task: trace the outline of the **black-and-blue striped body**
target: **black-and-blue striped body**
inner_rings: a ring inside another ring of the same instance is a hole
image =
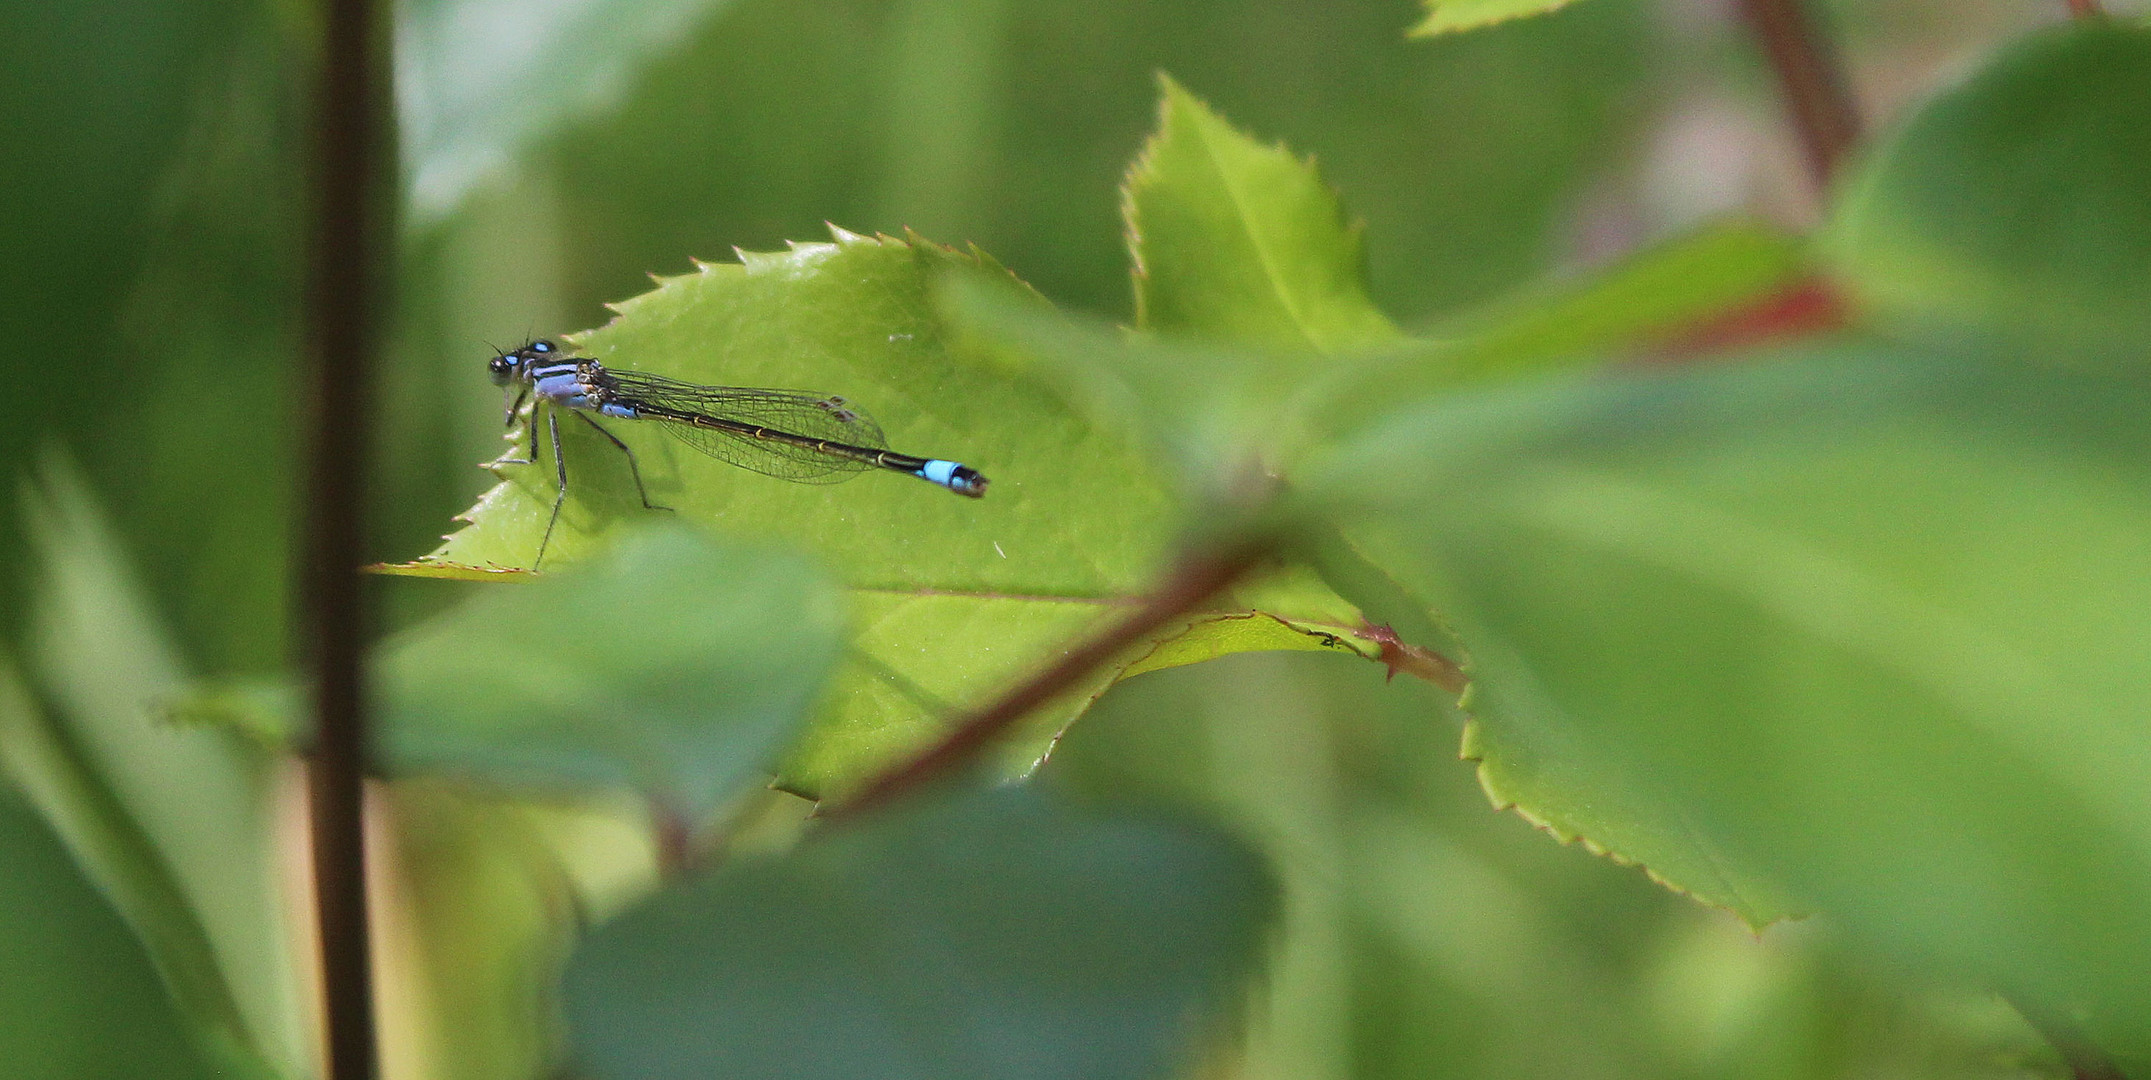
[[[701,451],[753,471],[802,482],[837,480],[864,469],[876,468],[905,473],[969,497],[982,497],[989,481],[981,474],[958,462],[905,455],[882,447],[879,427],[838,398],[782,391],[700,386],[633,372],[610,372],[597,360],[562,356],[550,342],[540,340],[496,357],[490,365],[496,382],[516,388],[509,410],[510,423],[525,394],[561,408],[618,419],[661,421],[666,429]]]

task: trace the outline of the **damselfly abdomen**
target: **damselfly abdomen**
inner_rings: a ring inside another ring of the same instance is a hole
[[[507,388],[506,422],[512,425],[525,399],[535,399],[530,418],[531,457],[503,461],[523,465],[536,461],[537,413],[545,405],[558,482],[556,497],[533,567],[540,563],[567,494],[568,482],[558,429],[558,412],[564,408],[600,432],[626,455],[644,507],[666,509],[649,502],[632,449],[590,416],[659,421],[658,426],[698,451],[741,468],[798,483],[833,483],[876,468],[905,473],[969,497],[982,497],[989,482],[981,473],[954,461],[922,458],[890,451],[878,424],[840,398],[785,390],[698,385],[639,372],[609,370],[595,359],[563,356],[550,341],[537,340],[493,358],[488,366],[495,382]]]

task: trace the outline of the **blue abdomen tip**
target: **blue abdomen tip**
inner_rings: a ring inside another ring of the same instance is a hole
[[[982,496],[987,484],[986,478],[975,470],[956,462],[936,459],[928,462],[916,474],[922,478],[964,495],[974,497]]]

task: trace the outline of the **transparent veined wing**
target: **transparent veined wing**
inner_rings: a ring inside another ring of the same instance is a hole
[[[607,371],[602,379],[607,391],[618,404],[689,414],[790,435],[801,439],[826,441],[867,450],[886,450],[886,436],[873,420],[838,397],[790,390],[699,385],[638,372]],[[698,451],[732,465],[777,478],[806,483],[837,483],[874,466],[870,461],[785,440],[722,427],[701,426],[652,415],[667,432]]]

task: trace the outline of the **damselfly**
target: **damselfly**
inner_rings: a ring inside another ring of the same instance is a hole
[[[556,468],[557,492],[533,568],[541,561],[569,488],[557,417],[563,408],[599,432],[626,455],[642,504],[649,509],[667,509],[649,501],[633,450],[589,415],[660,422],[658,426],[695,449],[724,462],[770,476],[801,483],[834,483],[875,468],[912,475],[967,497],[982,497],[989,482],[985,476],[955,461],[921,458],[889,451],[879,425],[839,397],[784,390],[699,385],[639,372],[609,370],[595,359],[564,356],[550,341],[537,340],[493,358],[488,366],[495,382],[507,388],[506,423],[513,425],[524,400],[535,397],[529,423],[530,457],[503,459],[502,464],[533,464],[537,457],[537,413],[547,404],[546,423]]]

